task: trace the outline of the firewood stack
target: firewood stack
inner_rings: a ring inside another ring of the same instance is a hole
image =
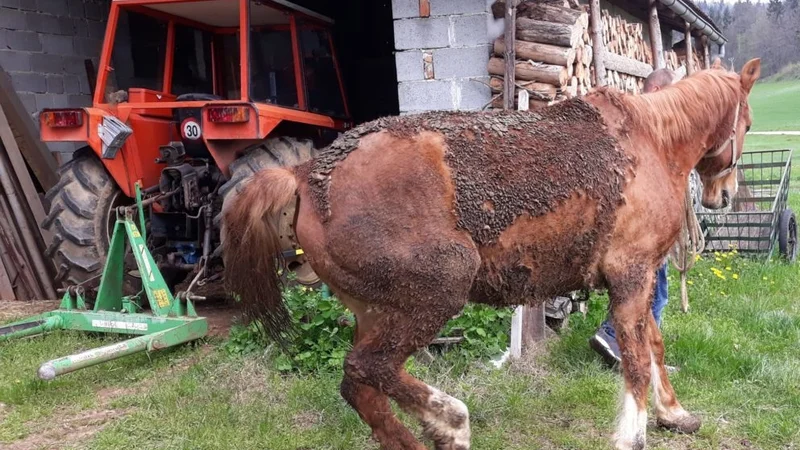
[[[612,16],[606,9],[601,10],[603,29],[603,38],[606,49],[609,52],[628,57],[652,66],[653,58],[651,47],[649,43],[644,39],[642,23],[629,23],[619,16]]]
[[[575,2],[571,9],[566,2],[562,4],[551,4],[528,0],[518,4],[517,13],[515,50],[516,58],[515,66],[516,90],[517,94],[523,89],[528,91],[531,109],[539,108],[570,97],[585,94],[592,85],[590,66],[592,59],[591,41],[588,29],[590,23],[585,5],[580,7]],[[496,108],[502,108],[503,77],[505,65],[503,57],[506,44],[501,36],[494,44],[494,55],[490,60],[488,66],[489,72],[492,76],[491,87],[495,96],[492,106]]]
[[[666,51],[665,54],[665,59],[666,67],[672,70],[676,70],[680,67],[685,64],[685,56],[680,56],[674,51]],[[699,52],[693,51],[693,61],[695,70],[700,70],[704,68],[703,59],[698,53]]]

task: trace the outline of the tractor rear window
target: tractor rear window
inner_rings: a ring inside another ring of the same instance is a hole
[[[161,91],[163,83],[164,62],[166,51],[167,24],[163,21],[141,14],[122,9],[120,12],[112,56],[112,64],[114,69],[111,73],[108,91],[127,90],[132,87],[149,89]]]
[[[291,37],[290,30],[261,29],[263,30],[253,29],[250,34],[251,48],[251,65],[250,69],[251,91],[252,100],[296,108],[299,106]]]
[[[190,93],[196,93],[213,94],[213,72],[211,52],[212,33],[176,24],[175,29],[175,40],[174,63],[171,93],[178,95]]]
[[[303,56],[303,65],[307,90],[308,105],[310,111],[333,116],[343,116],[345,112],[343,100],[330,46],[329,33],[324,30],[302,26],[300,30],[301,51]]]

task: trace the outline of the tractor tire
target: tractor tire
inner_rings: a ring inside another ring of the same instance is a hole
[[[251,176],[264,169],[282,167],[293,167],[301,164],[315,157],[318,153],[311,140],[299,139],[288,137],[278,137],[267,140],[248,151],[229,166],[231,176],[229,180],[221,186],[219,192],[222,199],[222,212],[215,217],[214,221],[217,228],[221,230],[223,212],[227,210],[234,198],[249,181]],[[318,279],[302,255],[296,261],[292,261],[289,268],[297,274],[297,281],[301,284],[313,286],[318,284]]]
[[[58,169],[59,182],[46,193],[46,199],[50,206],[43,227],[52,233],[53,239],[47,249],[46,254],[54,263],[56,270],[56,282],[65,286],[81,284],[88,292],[98,286],[109,246],[111,225],[115,219],[114,208],[131,202],[119,188],[102,163],[90,148],[84,148],[75,152],[73,159]]]

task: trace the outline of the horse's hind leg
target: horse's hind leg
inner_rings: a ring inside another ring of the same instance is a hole
[[[340,392],[342,396],[357,412],[361,418],[372,430],[373,438],[380,443],[384,450],[425,449],[402,423],[397,419],[390,406],[389,397],[369,385],[360,383],[353,378],[345,374],[340,387]],[[372,318],[363,308],[352,308],[356,302],[347,302],[354,311],[357,319],[355,330],[354,347],[361,341],[364,335],[372,326]]]
[[[649,315],[648,329],[650,337],[651,359],[651,377],[653,389],[653,400],[657,423],[662,427],[684,433],[693,433],[698,430],[701,424],[701,420],[685,411],[678,401],[668,376],[664,361],[664,348],[661,334],[653,316]]]
[[[374,435],[380,442],[382,449],[425,449],[404,427],[398,431],[398,421],[387,408],[388,402],[369,403],[366,399],[380,399],[366,388],[374,388],[394,399],[402,409],[413,415],[422,422],[426,436],[434,441],[436,450],[468,450],[470,445],[469,415],[466,404],[414,378],[403,369],[404,363],[411,354],[428,344],[451,316],[457,313],[458,309],[437,309],[414,315],[407,311],[384,310],[373,326],[355,346],[346,359],[343,386],[355,389],[362,397],[349,401],[359,412],[360,416],[372,426]],[[344,397],[355,397],[351,392]]]
[[[622,450],[640,450],[645,448],[647,416],[647,397],[651,374],[650,349],[650,337],[648,327],[650,311],[650,298],[653,289],[654,271],[645,265],[635,265],[622,268],[615,274],[605,274],[609,287],[612,321],[621,353],[624,382],[621,410],[618,417],[617,428],[614,438],[616,448]]]

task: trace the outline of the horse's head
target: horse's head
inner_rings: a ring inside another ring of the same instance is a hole
[[[703,184],[702,205],[713,210],[728,207],[738,190],[738,182],[736,166],[743,152],[743,146],[746,132],[749,131],[752,121],[748,100],[749,93],[760,75],[760,59],[752,59],[745,64],[740,75],[740,88],[737,93],[736,105],[726,119],[722,121],[718,132],[713,133],[712,144],[696,168]]]

